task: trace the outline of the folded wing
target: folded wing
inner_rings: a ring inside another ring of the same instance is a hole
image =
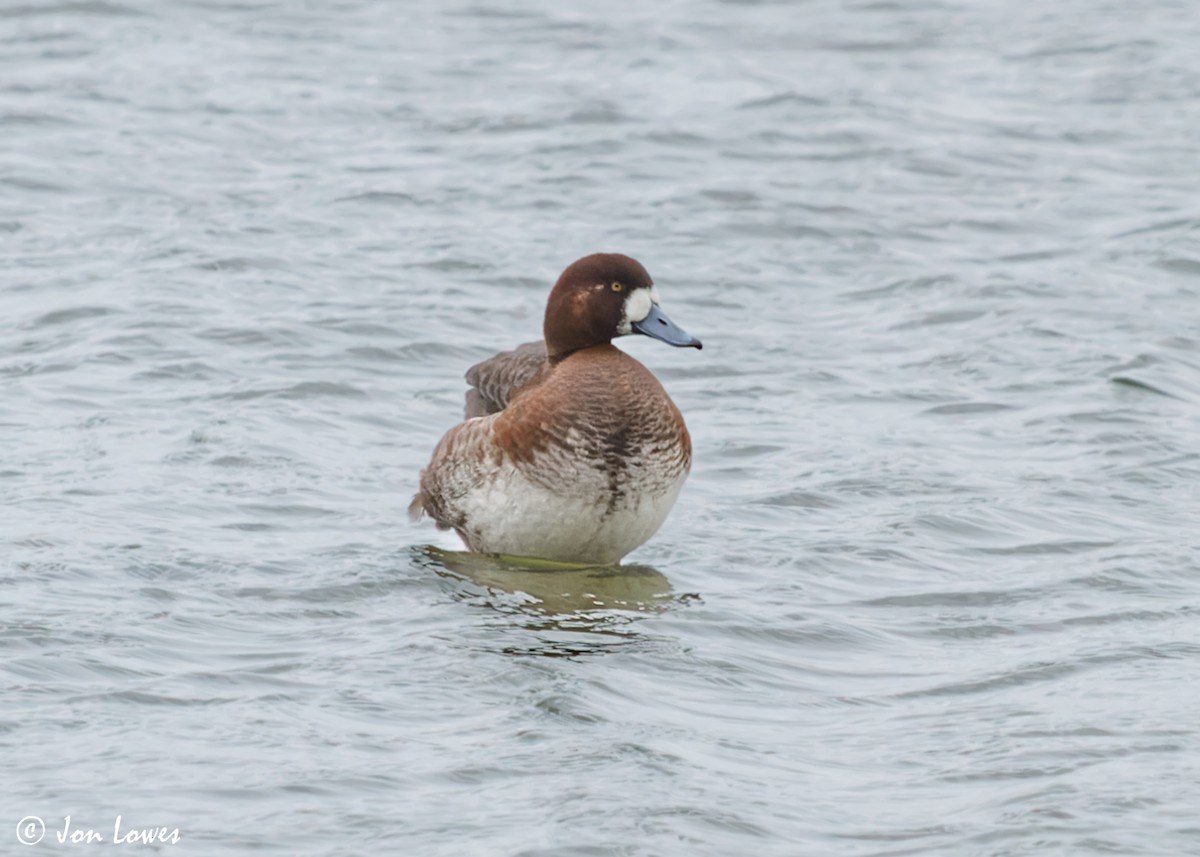
[[[465,418],[479,417],[500,412],[505,408],[515,393],[535,379],[546,366],[546,349],[543,341],[524,343],[511,351],[502,352],[469,368],[465,377],[471,388],[466,392]]]
[[[458,452],[473,444],[481,444],[490,427],[485,424],[467,422],[454,427],[445,435],[435,451],[430,466],[421,472],[421,489],[414,497],[408,510],[413,521],[428,513],[442,529],[454,528],[462,532],[463,523],[453,513],[454,502],[481,478],[475,458]],[[521,389],[535,382],[547,367],[544,341],[524,343],[511,351],[502,352],[470,368],[465,377],[471,388],[466,392],[465,419],[483,417],[501,412]]]

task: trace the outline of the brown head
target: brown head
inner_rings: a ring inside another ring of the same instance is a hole
[[[609,343],[615,337],[636,333],[648,335],[678,347],[702,347],[700,341],[674,325],[658,307],[658,298],[653,282],[643,266],[631,257],[619,254],[593,254],[576,261],[564,270],[550,294],[544,319],[544,336],[550,360],[556,360],[582,348]]]

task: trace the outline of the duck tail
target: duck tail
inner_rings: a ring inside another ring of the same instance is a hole
[[[409,505],[407,510],[410,520],[418,522],[426,511],[426,499],[423,492],[418,491]]]

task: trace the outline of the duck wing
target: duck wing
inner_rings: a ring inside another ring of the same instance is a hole
[[[471,387],[466,393],[465,422],[449,430],[439,443],[430,465],[421,474],[421,488],[414,497],[408,509],[409,516],[416,521],[425,513],[433,518],[440,529],[456,528],[462,533],[463,522],[456,519],[453,509],[454,501],[478,479],[473,466],[458,467],[460,460],[470,460],[472,456],[458,456],[455,451],[471,446],[487,445],[485,439],[490,429],[490,422],[471,422],[473,418],[484,417],[501,412],[519,391],[537,380],[548,367],[544,341],[524,343],[511,351],[502,352],[471,367],[464,376]]]
[[[464,376],[471,387],[466,394],[465,415],[467,419],[498,413],[506,407],[516,392],[534,380],[547,366],[546,346],[542,340],[523,344],[512,350],[500,353],[471,367]]]

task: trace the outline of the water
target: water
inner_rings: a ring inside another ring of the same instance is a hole
[[[0,607],[1,851],[24,815],[42,816],[49,832],[33,853],[58,853],[61,828],[179,827],[180,842],[149,847],[75,846],[86,853],[520,855],[524,856],[1200,854],[1198,734],[1200,439],[1200,14],[1193,3],[763,2],[436,4],[16,0],[0,7]],[[570,260],[596,250],[627,252],[647,264],[674,319],[706,344],[686,353],[646,340],[623,343],[661,378],[689,421],[697,451],[692,477],[665,528],[618,572],[548,575],[442,552],[454,542],[403,515],[434,442],[459,416],[467,365],[537,335],[547,288]]]

